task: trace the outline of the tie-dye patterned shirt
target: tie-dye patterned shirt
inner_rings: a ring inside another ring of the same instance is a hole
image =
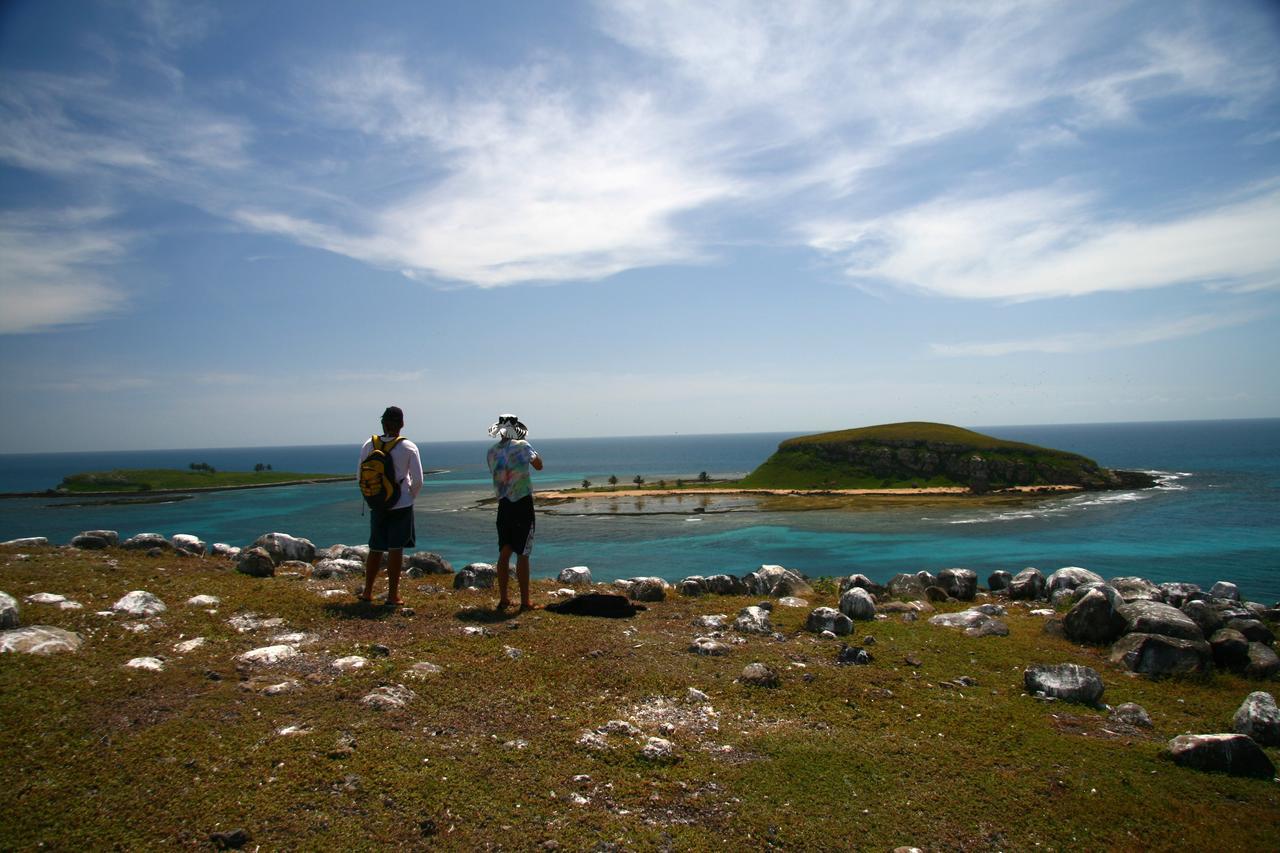
[[[493,445],[487,453],[487,463],[492,475],[495,491],[498,498],[510,501],[517,501],[532,494],[532,486],[530,474],[530,462],[537,454],[526,440],[511,440]]]

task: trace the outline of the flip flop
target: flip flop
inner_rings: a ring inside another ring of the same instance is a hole
[[[388,606],[404,606],[404,599],[398,598],[394,600],[388,598],[385,603]]]
[[[519,609],[521,613],[531,611],[538,610],[542,609],[542,605],[538,604],[531,603],[529,604],[522,604]]]
[[[503,612],[511,608],[512,606],[511,602],[507,601],[500,601],[495,606],[494,610],[499,613]]]

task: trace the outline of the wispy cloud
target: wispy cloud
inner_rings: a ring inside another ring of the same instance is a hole
[[[1243,325],[1260,319],[1259,313],[1236,313],[1196,315],[1160,321],[1139,327],[1088,332],[1052,335],[1030,338],[962,343],[933,343],[930,350],[937,355],[947,357],[996,357],[1022,353],[1066,354],[1101,351],[1168,341],[1198,335],[1217,330]]]
[[[1025,300],[1198,283],[1249,289],[1280,286],[1280,194],[1274,191],[1246,200],[1152,222],[1108,219],[1090,195],[1052,188],[984,198],[946,198],[867,222],[829,222],[811,225],[808,244],[841,260],[848,275],[861,282],[879,282],[955,298]]]
[[[113,211],[103,208],[81,208],[52,212],[0,214],[0,323],[0,334],[33,333],[64,325],[91,321],[119,311],[127,301],[122,289],[113,282],[107,270],[124,256],[133,241],[131,236],[106,224]]]

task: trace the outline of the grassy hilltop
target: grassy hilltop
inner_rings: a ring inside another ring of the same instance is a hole
[[[209,834],[243,827],[253,838],[243,849],[556,849],[694,850],[825,849],[890,850],[905,843],[931,850],[1253,850],[1274,848],[1280,829],[1275,782],[1193,771],[1160,758],[1168,739],[1183,732],[1227,731],[1236,707],[1258,684],[1224,671],[1202,679],[1135,679],[1107,661],[1107,651],[1048,635],[1027,608],[1009,607],[1007,637],[971,638],[947,628],[895,618],[860,625],[855,636],[874,635],[871,666],[837,665],[840,643],[803,630],[808,608],[777,606],[771,618],[785,639],[748,635],[723,658],[689,653],[699,615],[736,612],[759,597],[673,597],[630,619],[603,620],[548,613],[493,616],[494,592],[453,591],[447,578],[408,579],[402,589],[413,612],[357,604],[349,593],[327,598],[324,590],[355,584],[290,575],[250,578],[219,558],[148,557],[138,552],[0,548],[0,589],[18,597],[52,591],[84,604],[80,610],[23,602],[22,623],[54,625],[84,637],[80,651],[47,656],[0,654],[0,753],[9,759],[10,783],[0,789],[0,849],[210,849]],[[1108,703],[1142,703],[1154,720],[1154,730],[1119,726],[1103,710],[1026,697],[1022,670],[1031,663],[1083,663],[1101,671]],[[147,620],[98,616],[128,590],[159,595],[169,610]],[[282,633],[292,631],[303,653],[273,666],[238,664],[237,657]],[[361,700],[381,687],[399,683],[413,690],[403,710],[378,711]],[[780,673],[779,688],[756,688],[735,680],[754,661]],[[670,738],[677,750],[669,761],[648,761],[639,754],[649,734]],[[251,612],[284,623],[241,632],[228,621]],[[604,748],[586,747],[579,738],[613,720],[629,721],[603,736]],[[162,673],[123,668],[137,655],[164,658]],[[820,582],[810,604],[835,605],[836,591]],[[333,662],[355,654],[369,659],[362,669],[340,670]],[[183,603],[199,594],[219,597],[217,605]],[[182,653],[175,646],[198,636],[205,644]],[[556,584],[537,581],[539,600]]]
[[[775,453],[740,483],[743,487],[811,489],[838,488],[894,488],[961,486],[979,491],[1016,486],[1075,485],[1085,488],[1116,488],[1143,485],[1109,470],[1080,455],[1029,444],[1004,440],[951,425],[923,422],[905,422],[803,436],[783,441]]]

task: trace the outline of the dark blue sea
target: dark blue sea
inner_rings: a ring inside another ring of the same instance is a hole
[[[1159,472],[1164,486],[1152,490],[1072,495],[1009,509],[980,509],[970,505],[854,511],[695,513],[669,501],[669,514],[639,516],[607,513],[539,515],[533,561],[535,576],[553,576],[565,566],[587,565],[599,581],[647,574],[676,579],[690,574],[743,573],[764,564],[780,564],[814,576],[862,572],[882,582],[897,572],[967,566],[984,578],[991,570],[1083,566],[1106,576],[1139,575],[1155,581],[1184,580],[1207,585],[1222,579],[1236,581],[1249,598],[1270,603],[1280,598],[1280,419],[1038,426],[974,427],[985,433],[1083,454],[1106,466]],[[281,531],[308,538],[318,545],[365,542],[368,526],[354,482],[201,494],[169,505],[67,507],[61,498],[0,499],[0,540],[39,535],[61,544],[85,529],[117,529],[123,538],[140,532],[193,533],[208,541],[245,545],[264,532]],[[791,433],[531,440],[547,461],[536,481],[541,489],[576,484],[586,478],[602,484],[611,474],[628,484],[638,474],[649,480],[742,475],[760,464]],[[280,471],[354,474],[358,446],[277,447],[130,452],[0,455],[0,492],[50,489],[69,473],[117,468],[187,467],[190,462],[206,462],[221,470],[250,470],[261,461]],[[429,477],[417,507],[418,548],[441,553],[456,566],[495,559],[492,511],[474,503],[490,493],[483,460],[487,442],[419,442],[425,467],[444,470]]]

